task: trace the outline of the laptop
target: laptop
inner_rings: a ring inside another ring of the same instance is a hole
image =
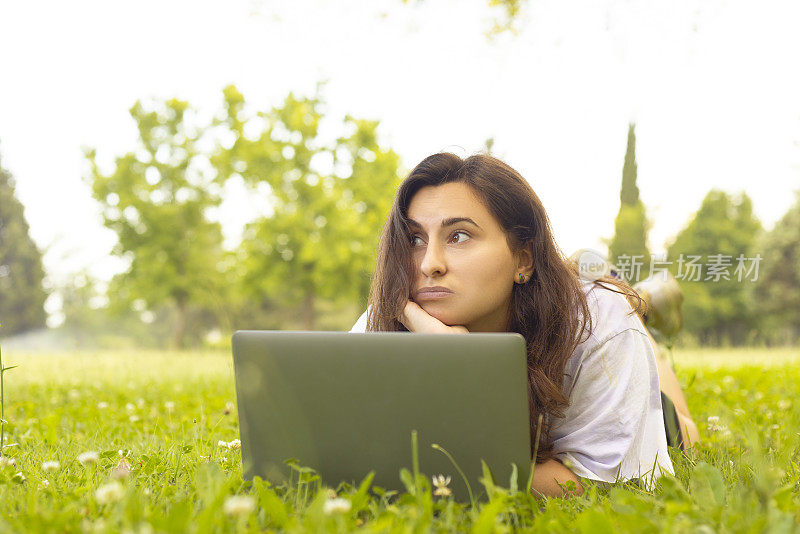
[[[313,468],[326,486],[336,488],[342,480],[355,486],[374,470],[372,485],[389,490],[406,491],[399,474],[401,468],[412,470],[412,430],[417,430],[419,471],[429,477],[440,474],[452,477],[449,487],[458,501],[467,502],[470,496],[461,475],[444,453],[431,447],[436,443],[450,454],[466,476],[476,499],[485,499],[481,460],[488,464],[496,484],[509,488],[512,464],[516,464],[518,487],[524,490],[530,470],[530,442],[525,339],[516,333],[428,334],[261,331],[237,331],[232,340],[236,390],[239,411],[244,477],[251,480],[255,475],[277,484],[288,481],[290,468],[284,461],[295,458],[301,466]]]

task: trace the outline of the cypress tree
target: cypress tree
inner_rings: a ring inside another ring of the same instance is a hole
[[[637,282],[636,278],[641,279],[649,275],[650,255],[646,244],[648,225],[644,206],[639,197],[639,190],[636,184],[637,174],[635,124],[629,124],[626,153],[623,168],[622,184],[620,194],[620,209],[615,220],[615,234],[609,245],[609,260],[621,268],[629,282]],[[638,277],[632,267],[632,258],[637,256],[636,261],[641,263],[641,270]]]
[[[15,196],[15,183],[12,175],[2,167],[0,161],[0,321],[5,336],[44,326],[46,317],[44,306],[46,295],[42,285],[44,274],[42,264],[42,255],[29,235],[29,227],[24,215],[24,208]]]
[[[636,206],[639,202],[639,190],[636,184],[638,167],[637,166],[635,150],[636,150],[635,125],[629,123],[626,151],[623,168],[622,187],[621,186],[620,197],[621,205]]]

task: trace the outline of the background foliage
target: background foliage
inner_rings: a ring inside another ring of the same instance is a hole
[[[757,323],[757,314],[750,290],[752,276],[742,277],[743,282],[734,274],[737,263],[736,259],[741,255],[748,259],[759,252],[758,240],[763,230],[760,223],[753,214],[752,202],[746,194],[734,196],[719,190],[712,190],[707,194],[695,216],[668,247],[668,257],[676,261],[672,266],[674,274],[678,275],[678,258],[692,255],[701,256],[703,267],[697,282],[685,276],[677,278],[685,296],[683,308],[685,320],[684,327],[687,332],[698,336],[701,343],[725,343],[740,344],[752,340],[753,330]],[[731,258],[728,279],[723,276],[718,276],[708,269],[709,263],[714,263],[713,255],[721,255]]]
[[[24,216],[24,208],[16,198],[14,177],[4,168],[0,159],[0,319],[5,336],[45,326],[44,302],[47,296],[43,288],[44,271],[42,265],[42,255],[30,236],[28,224]]]

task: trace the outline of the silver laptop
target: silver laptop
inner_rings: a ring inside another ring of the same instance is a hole
[[[487,463],[497,484],[508,487],[513,463],[517,468],[519,488],[525,488],[530,468],[530,442],[526,355],[524,337],[511,333],[454,335],[440,334],[251,331],[237,331],[233,337],[233,353],[245,479],[259,476],[278,484],[288,479],[290,468],[284,461],[292,458],[318,472],[324,484],[335,488],[343,481],[356,485],[371,471],[376,472],[371,485],[401,491],[405,489],[399,477],[400,468],[412,469],[411,433],[417,430],[420,471],[429,477],[440,474],[451,477],[450,489],[461,502],[469,499],[466,484],[448,458],[430,445],[437,444],[447,450],[464,472],[477,499],[483,494],[481,458]]]

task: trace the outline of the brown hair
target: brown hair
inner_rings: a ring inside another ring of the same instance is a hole
[[[463,159],[451,153],[439,153],[427,157],[415,167],[400,185],[381,236],[375,272],[370,291],[367,331],[408,331],[398,319],[411,295],[414,267],[407,213],[412,198],[421,187],[457,182],[469,185],[504,229],[509,247],[514,253],[524,246],[531,246],[534,267],[530,281],[523,284],[514,284],[507,331],[520,333],[527,342],[528,387],[532,457],[540,413],[543,417],[537,463],[553,456],[549,435],[553,417],[563,417],[563,408],[569,403],[562,391],[565,364],[577,345],[592,332],[591,317],[575,263],[567,260],[554,241],[548,217],[541,202],[527,181],[507,164],[491,156],[479,154]],[[597,281],[615,286],[631,300],[639,296],[625,283],[608,276]]]

